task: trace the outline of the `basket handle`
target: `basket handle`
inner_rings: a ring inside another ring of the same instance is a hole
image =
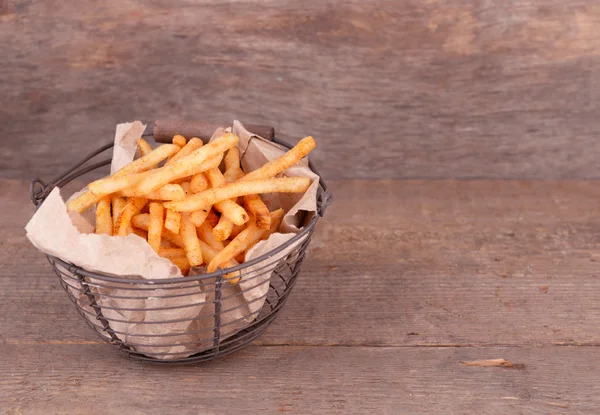
[[[180,134],[187,138],[194,137],[198,137],[206,141],[210,139],[215,130],[226,124],[203,121],[177,120],[156,120],[153,126],[153,134],[155,142],[171,143],[173,135]],[[245,125],[246,129],[252,133],[262,137],[268,140],[272,140],[274,136],[274,127],[266,125],[251,125]]]

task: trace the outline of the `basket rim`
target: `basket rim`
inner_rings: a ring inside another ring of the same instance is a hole
[[[331,194],[322,178],[309,159],[308,166],[319,178],[319,184],[317,192],[317,210],[309,221],[302,229],[286,242],[249,261],[227,268],[219,268],[214,272],[210,273],[190,275],[176,278],[165,278],[145,279],[136,274],[118,275],[97,271],[91,271],[55,256],[46,254],[51,261],[59,264],[72,273],[78,276],[93,278],[102,281],[133,285],[163,285],[187,283],[215,279],[215,283],[222,283],[224,276],[232,272],[240,271],[264,261],[305,238],[309,238],[317,222],[331,202]],[[113,147],[112,142],[101,147],[73,168],[68,170],[44,189],[44,194],[39,200],[40,204],[44,201],[49,193],[49,188],[54,188],[60,183],[61,187],[83,174],[109,164],[112,160],[106,160],[95,164],[77,174],[72,174],[72,172],[97,155],[104,151]],[[274,137],[272,142],[289,149],[294,147],[290,144]],[[32,183],[32,190],[36,183],[44,183],[36,178]],[[144,134],[143,137],[153,137],[153,134]]]

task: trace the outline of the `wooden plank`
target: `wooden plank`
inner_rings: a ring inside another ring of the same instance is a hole
[[[335,181],[330,184],[336,201],[319,224],[300,278],[281,315],[270,330],[257,341],[264,345],[503,345],[600,344],[600,284],[597,246],[600,223],[598,208],[600,189],[596,182],[420,181]],[[0,204],[10,210],[0,217],[3,244],[0,253],[0,314],[20,317],[0,320],[0,337],[10,344],[89,342],[97,340],[77,315],[43,257],[23,237],[22,225],[31,213],[24,182],[0,180]]]
[[[313,157],[328,178],[600,178],[599,105],[600,45],[596,22],[600,19],[600,8],[594,0],[494,2],[474,2],[465,0],[351,1],[324,2],[319,0],[270,2],[248,1],[223,2],[205,1],[133,1],[49,0],[39,2],[18,0],[6,2],[0,13],[0,56],[4,57],[0,72],[0,135],[3,139],[0,175],[9,177],[52,176],[68,161],[78,158],[97,145],[111,140],[115,123],[138,119],[199,117],[271,124],[292,141],[310,133],[320,141]]]
[[[10,413],[46,413],[111,414],[134,413],[156,414],[173,413],[239,413],[241,407],[245,413],[350,413],[505,414],[509,413],[562,414],[594,413],[600,404],[597,367],[591,363],[600,360],[600,349],[593,347],[502,348],[394,348],[360,347],[346,348],[324,347],[251,347],[224,359],[200,366],[159,367],[126,360],[106,346],[92,345],[52,345],[48,346],[4,346],[0,369],[5,375],[0,382],[0,403]],[[522,370],[493,367],[481,368],[463,366],[460,361],[501,358],[525,366]]]

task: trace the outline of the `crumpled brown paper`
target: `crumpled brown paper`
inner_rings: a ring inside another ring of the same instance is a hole
[[[197,353],[213,345],[215,308],[214,281],[191,282],[163,285],[134,285],[103,282],[90,277],[85,287],[76,276],[64,269],[69,291],[78,299],[89,322],[100,327],[110,324],[110,328],[100,333],[109,339],[121,340],[133,350],[160,359],[178,359]],[[134,234],[124,237],[93,234],[93,211],[82,215],[68,214],[59,189],[55,187],[26,226],[27,237],[40,250],[91,271],[98,271],[134,279],[168,279],[182,277],[180,270],[168,260],[158,256],[145,240]],[[304,238],[256,265],[246,268],[239,284],[223,283],[221,293],[221,339],[225,339],[247,326],[257,317],[265,302],[273,270],[278,262],[305,242]],[[265,202],[271,210],[283,207],[287,212],[278,233],[272,234],[267,240],[257,243],[247,254],[248,261],[270,251],[291,239],[316,212],[318,177],[303,161],[283,172],[284,176],[302,176],[311,178],[313,182],[305,194],[266,194]],[[249,133],[240,122],[234,121],[232,131],[238,135],[243,169],[249,172],[284,153],[287,149]],[[137,122],[117,125],[111,168],[111,174],[133,160],[136,149],[136,139],[140,137],[145,128],[144,124]],[[95,295],[96,301],[106,321],[99,319],[95,309],[87,305],[91,294]],[[213,137],[217,137],[226,130],[218,129]]]

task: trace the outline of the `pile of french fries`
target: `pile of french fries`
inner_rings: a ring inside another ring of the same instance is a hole
[[[304,193],[310,185],[310,179],[303,177],[276,177],[307,155],[316,145],[313,137],[306,137],[286,153],[251,172],[245,173],[240,164],[239,139],[235,134],[227,133],[207,144],[195,137],[188,140],[180,135],[173,136],[172,144],[165,144],[153,149],[142,137],[137,141],[140,157],[110,176],[90,183],[86,191],[68,202],[66,209],[80,213],[96,205],[96,233],[117,236],[126,236],[133,233],[147,240],[149,245],[161,256],[168,259],[187,276],[192,267],[205,266],[208,273],[244,262],[246,252],[255,244],[277,231],[285,213],[282,208],[270,212],[259,194],[281,192]],[[239,273],[225,275],[233,283],[239,282]]]

